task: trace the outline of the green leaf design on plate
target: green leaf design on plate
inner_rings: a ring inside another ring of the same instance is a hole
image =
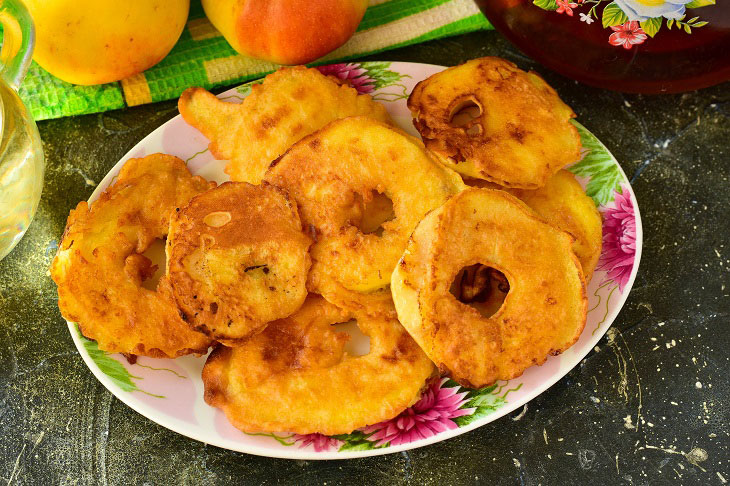
[[[364,62],[359,64],[365,71],[367,76],[374,80],[374,84],[373,85],[376,90],[380,88],[397,84],[404,76],[396,72],[389,69],[391,62]]]
[[[207,146],[206,148],[198,152],[197,152],[185,160],[186,165],[187,164],[197,156],[202,154],[208,152],[209,148]]]
[[[453,418],[452,420],[460,427],[467,425],[481,418],[494,412],[506,403],[506,400],[494,393],[498,385],[495,384],[491,386],[479,389],[468,390],[467,399],[469,400],[460,408],[475,408],[474,414]],[[455,382],[449,380],[443,387],[460,386]]]
[[[595,310],[600,306],[602,297],[599,291],[608,285],[614,284],[610,289],[609,293],[606,297],[604,305],[605,311],[602,317],[590,335],[594,335],[606,320],[610,309],[609,306],[611,298],[614,293],[618,288],[618,286],[612,280],[608,280],[602,284],[594,293],[597,298],[597,304],[588,312]]]
[[[135,366],[148,369],[155,371],[166,371],[181,379],[188,379],[187,377],[182,375],[178,373],[172,369],[168,368],[159,368],[146,365],[143,365],[138,362],[135,365]]]
[[[369,441],[368,437],[373,434],[367,434],[357,430],[349,434],[333,435],[332,438],[344,441],[344,444],[339,449],[339,451],[355,451],[370,450],[384,447],[385,446],[377,447],[375,442]]]
[[[604,28],[623,24],[628,21],[628,17],[615,2],[613,2],[604,8],[602,16],[602,24]]]
[[[663,22],[663,18],[651,18],[644,21],[640,22],[641,27],[648,36],[654,37],[661,27]]]
[[[251,87],[256,84],[260,84],[264,82],[264,78],[260,78],[262,79],[257,79],[240,85],[235,88],[238,93],[245,97],[249,95],[251,91]]]
[[[533,0],[533,4],[540,8],[541,8],[545,10],[557,10],[558,6],[556,0]]]
[[[138,391],[158,398],[166,398],[160,395],[155,395],[140,389],[131,379],[143,379],[140,377],[131,375],[122,364],[110,357],[108,353],[99,349],[96,341],[90,340],[84,337],[76,325],[76,330],[84,348],[102,373],[106,375],[120,388],[126,392]]]
[[[620,185],[623,179],[621,171],[608,151],[601,142],[580,124],[574,123],[579,132],[585,153],[582,160],[567,169],[574,174],[590,178],[586,188],[587,195],[592,198],[597,205],[605,205],[613,200],[615,191],[622,192]]]
[[[261,436],[273,438],[275,440],[280,444],[284,446],[291,446],[295,444],[295,441],[289,442],[287,441],[295,436],[293,434],[286,436],[278,436],[273,433],[252,433],[241,431],[245,434],[251,436]]]
[[[693,0],[693,1],[685,5],[686,8],[697,8],[714,5],[716,4],[716,0]]]

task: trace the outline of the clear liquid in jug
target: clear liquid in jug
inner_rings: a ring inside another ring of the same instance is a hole
[[[43,185],[44,163],[41,141],[36,127],[16,92],[0,80],[0,260],[9,253],[25,233],[37,209]]]

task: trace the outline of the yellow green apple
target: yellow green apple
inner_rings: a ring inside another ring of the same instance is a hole
[[[186,23],[190,0],[24,0],[36,25],[36,44],[34,52],[34,60],[50,73],[67,82],[84,85],[98,84],[119,80],[141,72],[154,65],[164,58],[176,43]]]

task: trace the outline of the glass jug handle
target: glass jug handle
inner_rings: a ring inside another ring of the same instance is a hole
[[[2,46],[0,50],[0,61],[2,65],[0,73],[4,81],[16,91],[20,85],[31,63],[33,48],[35,41],[35,31],[33,21],[27,9],[20,0],[0,0],[0,23],[3,28]]]

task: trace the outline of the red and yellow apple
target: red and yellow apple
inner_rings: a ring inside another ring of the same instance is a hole
[[[202,4],[209,19],[237,52],[248,56],[281,64],[305,64],[321,57],[345,43],[354,33],[364,14],[369,0],[202,0]]]

